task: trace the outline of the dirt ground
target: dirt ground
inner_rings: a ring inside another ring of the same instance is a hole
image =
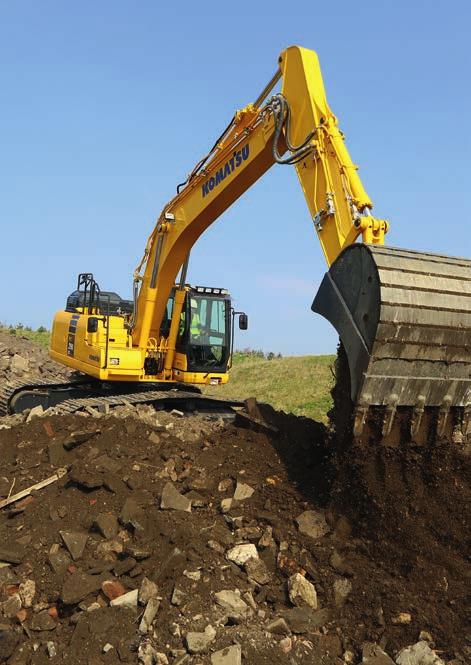
[[[0,650],[0,661],[15,665],[47,663],[85,664],[118,663],[210,665],[266,664],[318,664],[417,665],[471,662],[469,529],[470,459],[453,443],[427,447],[364,445],[335,446],[330,430],[316,422],[260,407],[262,423],[240,414],[233,422],[157,412],[150,407],[120,407],[111,415],[45,415],[26,422],[24,417],[0,418],[0,500],[63,471],[63,476],[25,498],[0,508]],[[3,357],[14,357],[5,345]]]

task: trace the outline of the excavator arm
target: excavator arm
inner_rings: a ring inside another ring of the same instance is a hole
[[[336,118],[328,106],[318,58],[315,52],[292,45],[280,55],[278,71],[255,103],[236,113],[233,119],[208,156],[197,165],[180,191],[165,207],[147,244],[145,256],[135,276],[139,288],[132,336],[134,345],[145,348],[149,339],[157,339],[161,321],[172,286],[191,249],[201,234],[239,197],[274,164],[294,164],[328,265],[332,263],[346,246],[350,245],[361,235],[365,243],[382,244],[389,224],[370,215],[372,203],[363,186],[347,149]],[[170,369],[175,341],[171,334],[168,341],[166,365]],[[281,92],[266,100],[272,89],[281,77]],[[180,317],[176,309],[175,322]],[[139,271],[143,267],[142,278]]]

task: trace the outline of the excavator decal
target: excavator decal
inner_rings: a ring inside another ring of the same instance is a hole
[[[246,144],[241,150],[234,152],[233,156],[226,162],[224,166],[217,171],[214,177],[212,175],[202,186],[202,196],[204,197],[217,186],[229,175],[236,169],[241,166],[243,161],[247,160],[249,156],[249,144]]]

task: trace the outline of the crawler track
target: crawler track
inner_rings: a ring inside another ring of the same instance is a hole
[[[156,389],[158,384],[152,384],[144,388],[140,385],[135,387],[126,386],[125,391],[114,386],[110,388],[92,384],[87,381],[80,381],[67,383],[37,382],[25,385],[19,382],[6,383],[0,390],[0,416],[22,412],[40,404],[45,409],[53,406],[56,413],[69,414],[79,411],[83,411],[90,407],[101,411],[124,405],[152,404],[160,409],[177,408],[187,412],[198,411],[209,413],[227,413],[233,411],[233,407],[242,406],[244,402],[204,395],[198,390],[179,387],[170,390]]]

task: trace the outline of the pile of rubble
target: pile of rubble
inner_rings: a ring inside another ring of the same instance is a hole
[[[462,665],[471,659],[471,636],[466,619],[466,583],[470,570],[466,545],[467,459],[454,457],[449,448],[394,460],[396,452],[352,451],[342,460],[333,455],[324,425],[265,409],[255,417],[251,410],[232,423],[158,412],[148,407],[119,407],[110,414],[43,415],[0,418],[0,661],[10,665],[130,663],[145,665],[262,665],[322,663],[326,665]],[[442,504],[434,522],[430,512],[436,503]],[[383,474],[372,473],[372,465],[381,465]],[[397,468],[402,467],[402,484],[396,477]],[[447,473],[449,488],[441,487]]]

